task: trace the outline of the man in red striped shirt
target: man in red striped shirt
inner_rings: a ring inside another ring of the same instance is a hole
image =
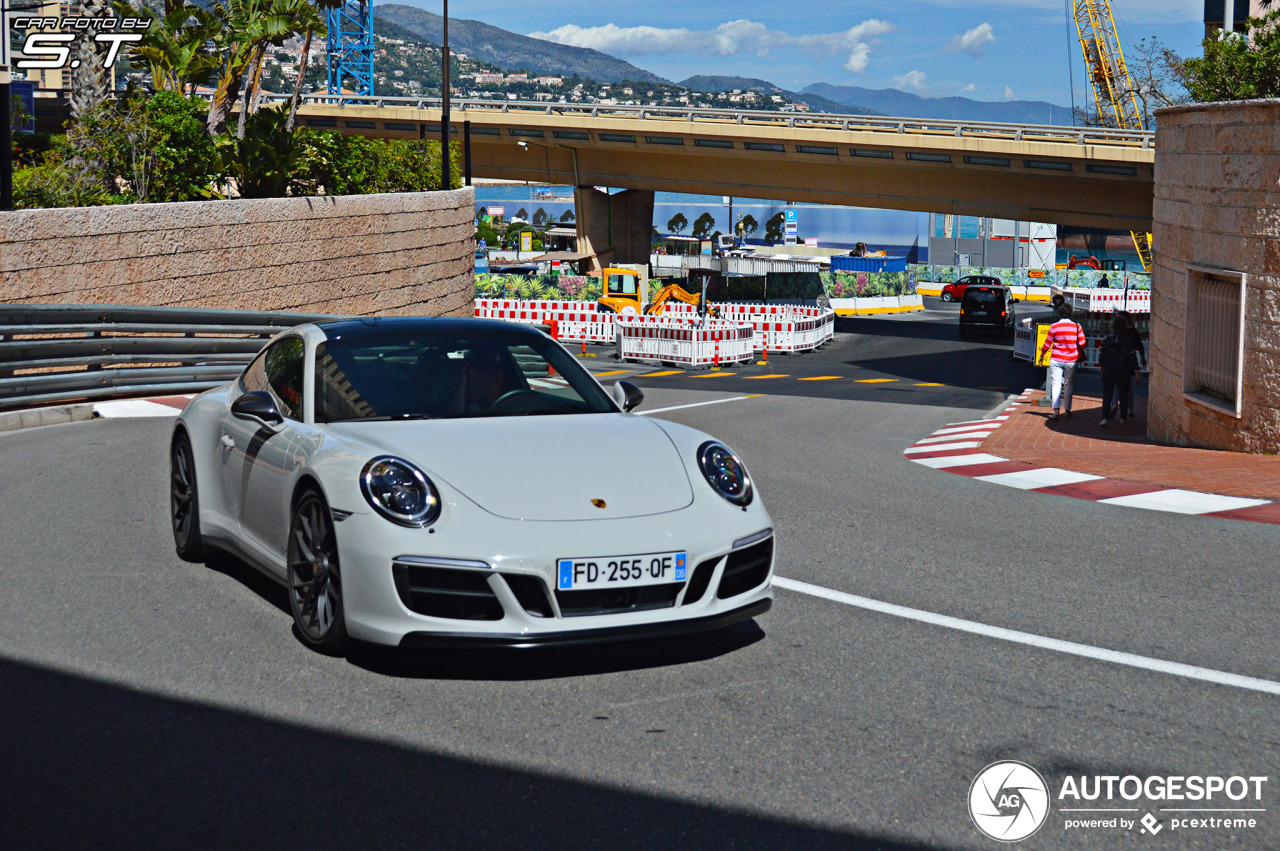
[[[1065,304],[1058,308],[1059,320],[1052,325],[1042,350],[1050,353],[1049,377],[1050,381],[1050,395],[1054,412],[1049,419],[1058,419],[1060,408],[1065,402],[1065,415],[1070,418],[1075,370],[1083,354],[1087,341],[1082,327],[1071,319],[1072,309]]]

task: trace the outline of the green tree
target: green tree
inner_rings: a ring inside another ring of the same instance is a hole
[[[514,219],[519,220],[523,222],[527,222],[528,218],[528,213],[527,209],[522,207],[517,212],[514,217]]]
[[[544,227],[548,222],[549,216],[544,208],[539,207],[533,215],[532,224],[538,227]]]
[[[1195,100],[1204,102],[1279,97],[1280,93],[1280,10],[1258,18],[1248,18],[1248,34],[1220,40],[1213,36],[1203,41],[1204,57],[1187,59],[1184,64],[1186,88]]]
[[[678,235],[688,226],[688,219],[681,213],[677,213],[667,222],[667,228],[669,232]]]
[[[570,209],[567,209],[561,215],[559,221],[562,223],[573,223],[576,219],[574,211]]]
[[[778,212],[767,220],[765,227],[765,243],[772,245],[782,242],[785,216],[783,212]]]
[[[752,215],[746,214],[741,218],[742,232],[744,237],[748,237],[757,231],[758,227],[758,222]]]
[[[695,220],[691,234],[694,238],[701,239],[707,237],[715,226],[715,218],[708,212],[704,212]]]

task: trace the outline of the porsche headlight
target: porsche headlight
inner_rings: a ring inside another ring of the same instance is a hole
[[[728,501],[736,505],[745,507],[752,501],[753,495],[752,483],[744,465],[728,448],[716,441],[707,441],[698,449],[698,460],[700,468],[712,488]]]
[[[421,527],[429,525],[439,516],[441,503],[437,490],[423,472],[409,462],[389,455],[371,459],[364,467],[360,480],[362,493],[371,506],[384,517],[402,526]]]

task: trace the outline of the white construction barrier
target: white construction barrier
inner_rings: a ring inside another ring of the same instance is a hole
[[[1118,309],[1133,313],[1151,313],[1151,290],[1146,290],[1107,288],[1085,288],[1069,287],[1061,290],[1074,311],[1086,311],[1092,313],[1108,313]]]
[[[690,368],[722,366],[728,364],[752,362],[754,355],[753,341],[754,331],[751,325],[723,320],[709,319],[703,327],[672,320],[655,320],[650,317],[622,317],[617,320],[619,354],[622,360]]]
[[[682,303],[668,303],[664,312],[657,315],[629,316],[597,311],[595,302],[567,301],[528,301],[504,299],[476,299],[474,316],[528,324],[554,324],[557,337],[565,341],[611,343],[616,341],[618,322],[623,319],[636,320],[659,327],[714,327],[711,323],[722,321],[749,325],[753,331],[754,349],[781,352],[799,352],[812,350],[827,342],[834,335],[834,310],[807,306],[733,303],[714,305],[721,318],[704,320],[693,305]]]

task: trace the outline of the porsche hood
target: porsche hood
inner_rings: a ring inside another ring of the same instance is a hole
[[[330,426],[334,433],[369,446],[374,454],[396,455],[412,462],[441,484],[449,486],[489,512],[505,518],[544,521],[573,521],[614,519],[664,513],[689,506],[694,495],[684,463],[669,437],[656,422],[620,413],[362,423],[348,422]]]

